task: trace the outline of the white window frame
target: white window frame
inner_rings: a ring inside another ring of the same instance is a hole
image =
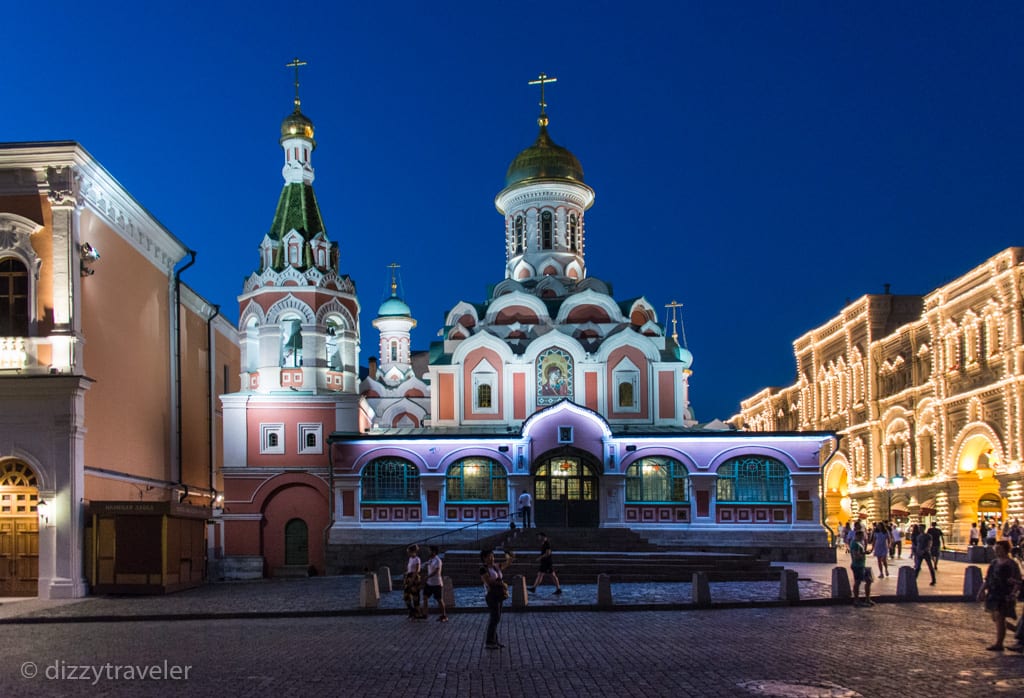
[[[260,423],[260,454],[280,455],[285,453],[285,431],[284,424],[280,423]],[[275,447],[270,445],[270,437],[272,434],[277,436],[278,443]]]
[[[471,387],[473,414],[499,414],[498,403],[497,372],[485,358],[474,369],[472,373],[472,383]],[[479,387],[484,385],[490,386],[491,398],[491,407],[481,407],[479,403]]]
[[[612,383],[613,393],[612,398],[616,413],[639,413],[642,396],[640,395],[639,384],[640,370],[626,357],[617,364],[612,373],[613,378]],[[631,383],[633,387],[633,405],[622,405],[620,401],[619,385],[624,382]]]
[[[301,423],[297,425],[298,435],[298,454],[323,454],[323,427],[321,423]],[[316,441],[314,446],[306,446],[307,437],[311,434],[315,435]]]

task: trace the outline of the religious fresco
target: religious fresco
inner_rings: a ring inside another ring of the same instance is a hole
[[[554,404],[564,399],[572,400],[574,396],[573,371],[573,360],[570,354],[558,348],[552,348],[543,352],[536,358],[537,399],[537,406]]]

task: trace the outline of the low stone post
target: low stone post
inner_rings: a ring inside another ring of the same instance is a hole
[[[908,566],[900,567],[897,582],[897,600],[916,600],[920,598],[917,582],[916,574],[913,568]]]
[[[380,593],[389,593],[393,591],[393,582],[389,566],[381,566],[378,570],[377,575],[378,585]]]
[[[613,598],[609,574],[602,573],[597,576],[597,605],[600,607],[611,607],[613,604]]]
[[[521,575],[515,575],[512,579],[510,586],[511,598],[511,604],[512,608],[525,608],[528,604],[528,598],[525,578]]]
[[[360,608],[378,608],[380,595],[376,573],[370,572],[365,575],[361,581],[360,590]]]
[[[791,604],[799,602],[800,598],[798,580],[798,573],[794,570],[789,570],[783,569],[780,575],[780,588],[779,599]]]
[[[447,609],[455,608],[456,604],[454,590],[451,577],[445,576],[442,579],[443,586],[442,595],[443,601]]]
[[[963,589],[963,595],[966,600],[975,600],[983,585],[983,578],[981,570],[978,566],[970,565],[965,570]]]
[[[694,572],[692,576],[692,603],[700,607],[709,607],[711,604],[711,596],[708,578],[706,572]]]
[[[845,567],[836,566],[832,569],[831,598],[836,599],[849,599],[852,597],[851,584],[849,574]]]

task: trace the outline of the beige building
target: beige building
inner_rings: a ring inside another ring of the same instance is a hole
[[[952,546],[967,545],[971,523],[1024,519],[1024,478],[1021,471],[1024,454],[1024,247],[1011,247],[924,296],[866,295],[845,306],[835,317],[794,341],[798,382],[785,388],[767,388],[741,402],[741,412],[731,420],[736,427],[757,431],[836,430],[841,436],[838,452],[829,460],[824,475],[826,523],[834,530],[853,518],[937,522]]]
[[[239,368],[237,331],[216,308],[185,285],[182,275],[196,258],[184,243],[165,228],[86,151],[74,142],[0,143],[0,596],[79,597],[91,590],[163,591],[201,583],[207,562],[219,555],[219,529],[212,517],[221,490],[222,417],[216,396],[237,389]]]

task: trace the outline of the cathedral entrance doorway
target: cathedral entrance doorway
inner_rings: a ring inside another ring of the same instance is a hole
[[[536,527],[598,527],[600,522],[597,470],[584,459],[575,455],[552,457],[542,460],[534,473],[535,507],[534,518]]]
[[[38,507],[39,499],[35,475],[27,464],[17,461],[8,461],[0,464],[0,597],[36,596],[38,592],[38,576],[39,564],[38,537],[39,521]]]

